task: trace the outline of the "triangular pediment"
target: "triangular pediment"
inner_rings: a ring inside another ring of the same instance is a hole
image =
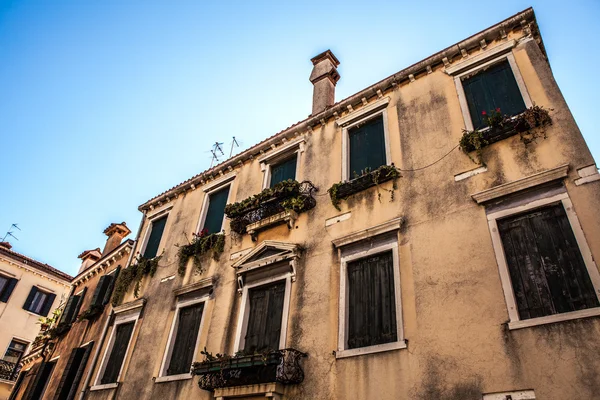
[[[300,249],[300,245],[274,241],[264,241],[250,252],[238,260],[233,265],[234,268],[241,268],[258,264],[275,262],[279,260],[296,257]]]

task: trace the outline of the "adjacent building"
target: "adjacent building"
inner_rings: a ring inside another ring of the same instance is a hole
[[[596,399],[600,390],[600,274],[595,260],[600,259],[600,176],[591,154],[554,79],[533,10],[527,9],[384,79],[344,100],[334,101],[339,61],[329,50],[312,58],[313,114],[230,159],[158,195],[139,207],[144,216],[135,241],[127,264],[122,264],[109,304],[104,304],[98,322],[74,324],[37,371],[28,374],[13,398],[61,399],[263,399],[408,399],[465,400]],[[75,280],[75,295],[85,287],[97,293],[101,282],[84,284],[85,270]]]
[[[40,329],[40,318],[45,317],[51,318],[54,311],[67,296],[69,291],[71,276],[56,269],[51,266],[27,257],[12,250],[12,246],[7,242],[0,242],[0,399],[7,399],[10,392],[19,373],[19,365],[23,356],[29,351]]]

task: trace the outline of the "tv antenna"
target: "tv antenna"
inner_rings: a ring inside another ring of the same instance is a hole
[[[231,146],[230,153],[229,157],[231,157],[233,153],[234,146],[238,147],[238,148],[240,147],[238,142],[237,141],[235,136],[233,136]]]
[[[4,242],[8,236],[10,236],[15,239],[18,240],[19,240],[13,233],[12,229],[15,228],[20,231],[22,231],[21,230],[16,223],[13,223],[10,227],[9,229],[2,240]]]
[[[223,143],[221,142],[215,142],[213,145],[211,150],[210,150],[212,154],[212,158],[210,168],[212,168],[214,164],[215,161],[219,162],[219,157],[224,155],[222,148]]]

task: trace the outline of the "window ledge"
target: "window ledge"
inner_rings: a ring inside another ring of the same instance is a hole
[[[171,375],[163,376],[155,378],[154,382],[157,383],[161,383],[174,381],[178,381],[192,379],[192,375],[189,373],[183,373],[185,374]]]
[[[541,325],[572,320],[591,317],[600,316],[600,306],[595,308],[565,313],[564,313],[541,317],[518,321],[513,321],[509,322],[508,326],[510,330],[513,330]]]
[[[90,388],[90,391],[96,391],[110,389],[114,389],[118,387],[119,383],[117,382],[115,383],[103,384],[99,385],[95,385]]]
[[[246,232],[251,235],[253,239],[256,238],[258,231],[264,230],[272,226],[278,225],[283,223],[287,223],[289,229],[293,229],[295,222],[298,217],[298,215],[295,211],[291,210],[287,210],[271,216],[261,220],[254,223],[249,224],[246,228]]]
[[[400,341],[378,345],[370,346],[361,348],[344,350],[338,350],[336,353],[336,357],[337,359],[350,357],[383,352],[395,350],[403,349],[407,348],[406,340],[400,340]]]

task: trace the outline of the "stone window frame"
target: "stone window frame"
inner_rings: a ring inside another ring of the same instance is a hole
[[[366,105],[359,109],[351,112],[347,115],[336,120],[337,126],[342,128],[342,166],[341,170],[342,176],[342,181],[347,181],[352,179],[350,168],[350,150],[349,129],[357,125],[377,117],[381,115],[383,120],[384,132],[385,153],[386,165],[390,165],[392,161],[391,154],[390,134],[389,129],[387,108],[391,100],[389,96],[378,99],[370,104]]]
[[[306,139],[302,137],[284,144],[278,148],[271,152],[262,156],[258,159],[263,176],[262,189],[266,189],[270,187],[271,173],[271,166],[284,161],[292,157],[295,152],[296,156],[296,181],[300,181],[298,174],[300,170],[301,160],[301,154],[305,151],[306,143]]]
[[[194,297],[176,301],[176,306],[168,337],[167,343],[160,366],[159,373],[154,383],[166,382],[191,379],[193,377],[191,372],[174,375],[167,375],[167,371],[171,358],[172,353],[175,343],[176,334],[175,330],[179,321],[179,315],[181,308],[202,303],[204,303],[203,309],[193,354],[196,355],[197,352],[200,345],[200,340],[206,318],[207,307],[207,303],[210,298],[210,292],[205,292]]]
[[[336,358],[342,358],[408,348],[404,335],[401,290],[398,232],[404,222],[404,217],[399,217],[383,223],[332,240],[333,246],[338,249],[340,257],[340,287],[338,303],[338,346],[335,354]],[[351,349],[345,349],[348,321],[347,323],[348,305],[347,298],[348,294],[347,287],[347,264],[351,261],[388,251],[392,249],[393,261],[394,283],[396,306],[397,341],[383,344]],[[382,235],[391,235],[394,231],[397,237],[385,239]],[[344,246],[352,246],[353,250],[349,248]]]
[[[233,183],[238,173],[233,173],[222,178],[206,184],[202,189],[204,193],[199,219],[194,233],[199,233],[203,229],[206,219],[210,201],[210,195],[229,186],[229,190],[226,204],[230,204],[232,201],[233,195],[232,193]],[[221,232],[225,230],[226,218],[224,214],[221,228]]]
[[[519,391],[502,392],[486,394],[483,394],[483,400],[504,400],[508,399],[517,400],[534,400],[536,399],[535,395],[534,390],[517,390]]]
[[[511,49],[513,49],[517,43],[514,39],[493,48],[484,50],[479,54],[473,57],[446,68],[446,73],[453,77],[464,122],[466,131],[472,131],[474,128],[467,101],[462,82],[462,77],[472,74],[484,68],[502,61],[507,60],[509,64],[526,107],[529,108],[534,106]],[[489,128],[485,128],[481,130],[486,130]]]
[[[600,301],[600,274],[594,260],[578,218],[568,193],[564,191],[563,193],[550,195],[540,199],[532,199],[524,204],[519,204],[494,212],[487,213],[488,226],[496,259],[498,265],[501,282],[509,317],[508,328],[512,330],[558,322],[596,316],[600,316],[600,307],[521,320],[518,313],[515,296],[503,246],[498,228],[497,220],[553,204],[561,204],[564,208],[570,225],[573,232],[587,271],[599,301]]]
[[[7,346],[2,354],[2,355],[1,359],[3,360],[5,356],[6,358],[6,353],[10,350],[10,346],[12,342],[20,342],[21,344],[25,344],[25,348],[21,357],[21,359],[29,352],[32,342],[30,339],[26,339],[18,336],[11,336],[11,338],[8,343]]]
[[[139,300],[132,303],[125,304],[114,310],[115,313],[109,340],[101,360],[93,385],[89,390],[92,391],[117,388],[122,377],[125,366],[128,362],[128,357],[130,353],[136,332],[138,328],[139,320],[144,302]],[[110,355],[114,346],[115,338],[118,325],[128,323],[134,321],[134,325],[132,331],[127,347],[124,358],[117,377],[117,382],[104,384],[101,384],[101,379],[105,372]]]
[[[148,223],[144,232],[144,238],[141,245],[139,252],[140,255],[143,255],[146,249],[146,247],[152,231],[153,221],[157,220],[163,217],[166,217],[168,223],[168,216],[173,206],[172,205],[151,215],[146,217],[148,222]],[[167,225],[165,222],[165,227],[162,234],[159,246],[158,245],[157,256],[160,255],[161,244],[164,244],[164,242],[167,230]]]

